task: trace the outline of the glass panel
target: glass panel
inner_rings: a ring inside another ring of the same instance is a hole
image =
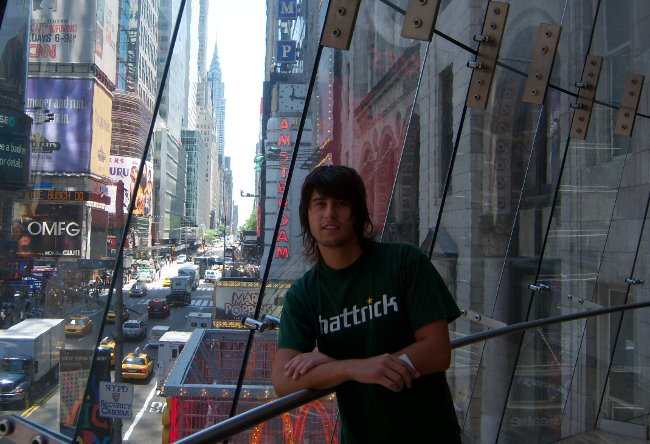
[[[0,268],[1,320],[2,411],[17,413],[47,428],[71,437],[75,432],[86,442],[104,442],[111,436],[111,421],[97,415],[99,381],[115,380],[110,361],[119,360],[119,352],[112,353],[115,342],[103,344],[100,353],[95,351],[101,337],[114,336],[124,317],[146,317],[146,311],[129,304],[128,310],[115,310],[116,295],[138,279],[157,279],[152,234],[154,179],[150,152],[146,144],[159,85],[180,3],[172,2],[159,9],[149,1],[35,2],[7,1],[0,33],[0,115]],[[124,278],[114,272],[128,215],[133,214],[126,242]],[[147,337],[143,337],[138,344],[124,344],[124,353],[146,345]],[[138,264],[140,275],[130,273],[137,260],[145,260],[151,272],[144,273],[144,263]],[[158,28],[164,24],[170,25],[159,33]],[[136,372],[137,377],[149,374]]]

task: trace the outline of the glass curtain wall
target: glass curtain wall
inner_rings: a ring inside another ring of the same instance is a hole
[[[346,164],[360,171],[368,191],[368,203],[377,240],[414,243],[432,259],[464,315],[449,326],[453,339],[500,326],[647,300],[650,101],[648,100],[648,6],[645,2],[441,0],[432,41],[419,41],[401,36],[409,0],[362,0],[349,49],[333,49],[319,44],[329,3],[313,0],[267,2],[267,44],[257,169],[259,276],[231,287],[256,287],[250,315],[261,320],[265,314],[281,317],[284,291],[311,266],[304,256],[298,215],[300,188],[307,173],[319,164]],[[0,30],[0,360],[10,376],[3,379],[0,407],[72,438],[75,435],[101,441],[111,434],[111,422],[94,416],[101,381],[115,380],[113,364],[148,340],[114,348],[125,318],[158,325],[146,315],[146,306],[130,299],[131,285],[156,279],[158,262],[192,252],[179,238],[163,250],[155,247],[156,234],[179,232],[185,216],[187,154],[180,140],[186,113],[178,92],[188,79],[190,19],[178,21],[180,8],[185,3],[110,0],[80,6],[71,0],[53,2],[7,1]],[[648,426],[648,323],[647,309],[550,326],[454,350],[448,376],[464,442],[551,442],[619,422],[630,426]],[[274,399],[269,375],[273,361],[275,332],[194,332],[174,370],[187,385],[167,390],[148,426],[172,441]],[[337,442],[338,414],[333,394],[249,430],[233,442]],[[496,8],[507,15],[485,106],[472,106],[475,71],[486,15]],[[552,46],[536,46],[541,25],[559,33],[547,89],[531,91],[527,85],[537,53]],[[146,398],[158,375],[134,387],[134,405],[154,406]],[[238,327],[212,312],[212,326]],[[129,302],[122,313],[116,306],[120,294]],[[633,118],[623,129],[617,122],[626,113]],[[580,118],[589,123],[581,133],[574,130]],[[640,93],[638,109],[625,106]],[[118,279],[118,256],[124,264],[123,278]],[[174,308],[185,317],[193,307]],[[170,51],[169,81],[164,83]]]

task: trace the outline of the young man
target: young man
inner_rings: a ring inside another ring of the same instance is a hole
[[[273,383],[276,393],[281,396],[306,388],[320,389],[336,387],[344,443],[460,443],[460,431],[445,373],[452,356],[447,325],[461,314],[443,281],[427,257],[418,249],[410,245],[377,243],[368,238],[372,227],[366,201],[366,192],[362,179],[354,169],[343,166],[321,166],[307,176],[302,188],[299,212],[307,255],[317,263],[286,292],[273,374]]]

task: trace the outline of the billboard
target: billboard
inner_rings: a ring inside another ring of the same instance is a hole
[[[83,205],[53,204],[41,204],[29,202],[15,202],[13,210],[12,239],[15,254],[20,256],[67,257],[81,257],[81,251],[83,234],[82,229]]]
[[[122,182],[124,189],[124,204],[123,211],[126,215],[133,194],[136,189],[136,184],[137,176],[141,160],[139,158],[123,156],[110,156],[110,177],[116,181]],[[142,179],[137,189],[138,192],[133,213],[134,215],[151,217],[153,212],[152,202],[153,192],[153,164],[149,161],[145,161],[145,167],[143,171]],[[116,198],[117,186],[111,186],[108,193],[111,197],[111,202],[117,202]],[[115,205],[111,205],[109,212],[113,214],[116,212]]]
[[[2,178],[0,188],[25,186],[29,178],[29,139],[31,123],[31,119],[21,111],[13,108],[0,105],[0,177]]]
[[[47,122],[35,118],[32,128],[32,151],[31,155],[32,171],[41,172],[69,172],[86,173],[90,172],[90,162],[91,142],[94,81],[89,79],[33,78],[29,78],[27,84],[27,106],[42,112],[48,111],[53,113],[53,121]]]
[[[95,53],[95,38],[96,18],[95,1],[81,3],[77,0],[35,1],[33,3],[29,47],[29,62],[90,63],[94,63]]]
[[[92,135],[90,163],[90,171],[95,174],[105,177],[109,175],[110,152],[112,123],[112,100],[108,93],[95,82],[94,89],[92,107]]]
[[[95,46],[95,63],[107,76],[114,85],[116,82],[117,58],[116,53],[116,42],[118,34],[118,20],[119,0],[97,0]]]

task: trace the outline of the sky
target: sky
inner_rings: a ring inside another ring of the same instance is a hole
[[[254,156],[260,133],[260,105],[264,75],[264,65],[266,38],[266,0],[248,0],[244,2],[227,0],[209,0],[206,70],[211,62],[216,40],[225,89],[226,105],[225,132],[225,155],[231,157],[231,167],[233,175],[233,199],[238,207],[238,227],[247,221],[252,211],[255,198],[240,198],[240,190],[253,194],[255,190]]]

